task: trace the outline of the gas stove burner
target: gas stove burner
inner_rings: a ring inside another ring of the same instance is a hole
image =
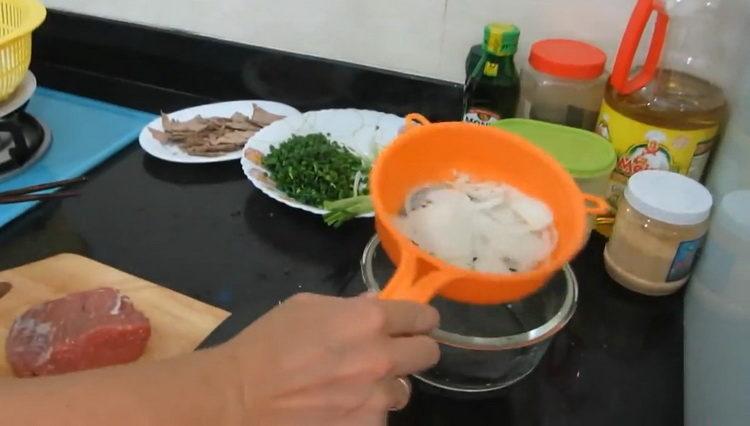
[[[41,158],[48,148],[51,142],[51,134],[47,126],[24,111],[37,86],[36,77],[29,71],[22,82],[10,97],[0,103],[0,182],[20,172]]]
[[[23,111],[16,110],[13,114],[0,119],[0,182],[23,171],[38,161],[48,149],[52,140],[50,129],[42,122],[31,115]]]

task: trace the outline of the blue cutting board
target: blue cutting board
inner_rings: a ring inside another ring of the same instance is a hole
[[[144,126],[154,119],[154,115],[86,98],[44,88],[37,88],[26,110],[42,121],[51,129],[52,141],[50,148],[39,161],[18,175],[0,183],[0,192],[7,190],[80,176],[137,139],[139,133]],[[34,206],[37,202],[0,205],[0,227],[5,225]]]

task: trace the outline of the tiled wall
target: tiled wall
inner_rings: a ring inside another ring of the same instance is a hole
[[[635,0],[127,0],[42,0],[49,7],[80,13],[197,33],[217,38],[361,64],[403,72],[454,81],[463,81],[463,63],[468,47],[481,39],[483,24],[492,21],[508,21],[518,24],[522,31],[521,51],[517,57],[519,64],[525,62],[528,45],[534,40],[550,37],[576,38],[596,42],[611,56],[615,51]]]

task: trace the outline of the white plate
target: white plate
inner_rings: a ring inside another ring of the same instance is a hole
[[[271,124],[250,138],[244,149],[253,148],[265,154],[270,153],[270,147],[279,145],[294,135],[304,135],[316,133],[330,134],[329,138],[350,148],[361,155],[374,158],[377,153],[397,136],[403,124],[403,118],[390,114],[366,110],[346,109],[334,109],[308,112],[301,115],[289,117]],[[249,180],[266,195],[289,206],[320,215],[327,213],[326,210],[295,201],[273,186],[262,181],[252,174],[253,170],[267,171],[242,156],[241,163],[244,171]],[[360,217],[373,217],[372,212]]]
[[[300,115],[299,111],[292,107],[278,102],[255,100],[244,100],[203,105],[182,110],[168,114],[170,118],[185,121],[192,119],[197,115],[205,117],[230,117],[237,112],[252,116],[253,110],[252,104],[256,104],[263,109],[269,112],[287,117]],[[191,155],[181,150],[178,146],[171,144],[164,144],[152,137],[148,127],[163,131],[160,116],[144,127],[139,136],[139,143],[144,150],[153,156],[168,161],[182,163],[210,163],[237,160],[242,156],[242,149],[219,156],[209,157]]]
[[[37,86],[37,81],[34,75],[31,71],[27,71],[26,75],[19,85],[9,97],[0,103],[0,117],[3,117],[15,111],[27,102],[32,96]]]

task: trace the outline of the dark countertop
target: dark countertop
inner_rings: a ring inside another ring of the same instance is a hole
[[[168,163],[149,157],[135,143],[89,174],[90,181],[81,186],[82,197],[43,204],[0,230],[0,270],[65,252],[78,253],[233,312],[231,317],[208,339],[207,346],[227,339],[290,295],[302,291],[351,296],[365,289],[359,276],[359,257],[374,231],[371,220],[360,220],[336,230],[326,227],[319,217],[285,207],[254,189],[244,176],[238,163],[188,165]],[[399,114],[420,110],[434,119],[455,117],[460,101],[460,86],[296,55],[211,40],[189,35],[51,11],[46,24],[34,33],[35,58],[32,67],[42,85],[154,112],[167,111],[215,100],[269,98],[288,102],[301,109],[344,106],[376,109]],[[683,359],[682,294],[663,298],[648,298],[626,291],[609,280],[602,263],[603,238],[595,236],[573,265],[580,285],[578,310],[568,326],[556,336],[537,369],[519,383],[481,400],[439,395],[417,386],[410,406],[392,416],[391,425],[680,425],[683,418]]]
[[[82,187],[82,197],[42,205],[0,230],[0,268],[4,269],[63,252],[76,252],[231,311],[233,316],[211,337],[213,342],[224,340],[289,296],[301,290],[334,295],[353,294],[364,288],[359,277],[358,260],[374,229],[370,220],[361,220],[337,230],[327,228],[318,217],[282,206],[250,186],[237,163],[195,166],[167,163],[151,158],[134,145],[99,167]],[[418,387],[410,407],[392,417],[392,425],[635,425],[674,425],[682,423],[682,295],[656,299],[634,295],[612,283],[602,267],[602,239],[595,236],[574,265],[580,284],[579,310],[565,330],[556,337],[538,368],[523,381],[485,400],[466,400],[431,394]]]

